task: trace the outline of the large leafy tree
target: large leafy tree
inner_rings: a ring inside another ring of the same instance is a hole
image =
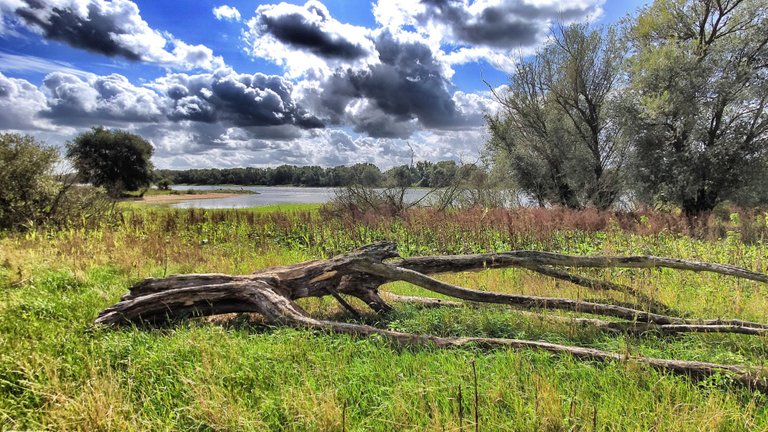
[[[139,136],[125,131],[117,130],[109,130],[102,127],[97,127],[79,135],[67,145],[67,156],[72,162],[82,179],[96,186],[104,186],[111,197],[118,197],[125,191],[137,190],[148,187],[153,177],[153,166],[150,159],[153,153],[153,148],[150,143]]]
[[[621,170],[623,166],[625,151],[620,129],[611,114],[615,90],[620,79],[625,50],[615,29],[591,29],[585,24],[575,24],[557,29],[551,43],[533,56],[519,62],[506,90],[496,96],[502,107],[500,114],[487,118],[491,135],[488,146],[497,164],[507,164],[519,187],[541,204],[555,204],[573,208],[581,208],[589,205],[603,209],[611,206],[620,195],[622,188]]]
[[[634,110],[628,118],[636,130],[635,155],[637,180],[649,199],[678,205],[689,217],[710,210],[720,202],[743,189],[757,173],[754,168],[761,166],[768,144],[768,8],[763,0],[658,0],[640,12],[630,33],[633,46],[630,68],[631,86],[627,94],[634,103]]]

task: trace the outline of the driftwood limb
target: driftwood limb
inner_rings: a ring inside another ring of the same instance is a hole
[[[651,311],[658,312],[674,312],[670,307],[632,287],[612,282],[598,280],[587,278],[560,270],[548,266],[532,265],[523,266],[528,270],[560,280],[562,280],[594,290],[615,291],[629,295],[651,308]]]
[[[650,333],[657,333],[667,335],[686,333],[730,333],[761,336],[768,336],[768,328],[762,327],[749,327],[745,325],[729,324],[724,324],[717,320],[702,321],[698,324],[659,324],[638,322],[614,321],[593,318],[573,317],[518,310],[517,313],[530,318],[577,327],[587,326],[594,327],[600,330],[618,333],[626,333],[640,335]],[[386,292],[384,296],[387,300],[429,308],[477,306],[481,304],[470,302],[460,302],[427,297],[398,295]]]
[[[537,349],[594,361],[614,361],[642,363],[661,370],[701,377],[721,373],[731,376],[735,381],[754,388],[768,389],[768,380],[764,371],[744,366],[649,358],[537,341],[493,338],[441,337],[397,332],[360,324],[314,319],[296,303],[296,299],[331,295],[353,315],[359,316],[357,310],[343,298],[342,294],[360,299],[376,312],[385,313],[393,310],[379,294],[380,285],[394,281],[406,281],[431,291],[473,303],[494,303],[524,309],[546,310],[555,309],[614,317],[625,321],[615,322],[600,319],[539,315],[569,324],[588,325],[604,331],[638,333],[726,332],[762,336],[768,334],[768,325],[738,320],[694,320],[621,306],[568,299],[505,294],[474,290],[445,283],[427,275],[452,271],[474,271],[488,268],[519,267],[592,288],[622,291],[639,297],[640,293],[632,288],[606,282],[595,281],[555,269],[551,266],[582,267],[664,267],[682,270],[707,271],[768,283],[768,276],[732,266],[655,257],[578,257],[541,252],[519,251],[497,254],[409,258],[384,262],[397,256],[395,244],[377,243],[339,257],[265,269],[251,275],[196,274],[171,276],[163,279],[147,279],[134,285],[121,301],[100,313],[95,323],[103,325],[116,325],[145,322],[158,323],[184,318],[236,312],[256,312],[273,324],[310,328],[363,336],[377,334],[403,345],[430,345],[442,348],[454,348],[470,345],[484,348]],[[427,306],[458,306],[461,302],[387,294],[391,300],[414,302]]]
[[[626,257],[614,256],[579,256],[537,251],[512,251],[501,253],[477,254],[455,256],[431,256],[407,258],[393,263],[394,265],[427,274],[447,272],[472,271],[495,268],[524,267],[532,265],[547,266],[601,268],[666,268],[699,272],[709,272],[751,280],[768,283],[768,275],[751,271],[732,265],[703,262],[651,256],[630,256]]]

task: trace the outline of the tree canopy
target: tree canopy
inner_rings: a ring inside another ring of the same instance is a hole
[[[67,145],[67,156],[77,170],[82,180],[91,183],[96,186],[103,186],[111,197],[118,197],[125,191],[142,189],[149,186],[153,178],[153,166],[150,159],[153,153],[153,146],[140,136],[122,130],[109,130],[102,127],[96,127],[88,131],[80,134]]]
[[[543,205],[607,208],[627,191],[647,205],[672,204],[691,217],[710,210],[725,200],[749,204],[765,202],[768,196],[763,190],[768,166],[768,8],[761,0],[657,0],[614,28],[590,28],[586,23],[557,28],[548,44],[531,57],[520,59],[506,89],[494,93],[502,108],[497,115],[487,117],[491,136],[487,146],[496,166],[507,168],[521,189]]]
[[[585,24],[575,24],[557,29],[551,43],[529,59],[520,59],[505,91],[495,94],[502,108],[498,115],[487,117],[491,138],[488,144],[497,164],[506,164],[521,189],[541,204],[557,204],[572,208],[580,208],[590,205],[603,209],[608,207],[616,200],[622,189],[621,175],[625,150],[618,125],[611,113],[612,97],[619,79],[624,55],[624,47],[614,29],[592,30]]]
[[[647,195],[645,199],[677,204],[689,216],[710,210],[721,201],[743,191],[756,176],[765,176],[764,160],[768,144],[768,11],[763,0],[657,0],[641,11],[631,30],[633,54],[629,61],[630,86],[624,94],[633,101],[633,112],[627,117],[635,132],[634,152],[639,190]]]

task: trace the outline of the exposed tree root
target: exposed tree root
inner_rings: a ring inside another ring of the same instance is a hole
[[[397,257],[394,243],[378,243],[339,257],[262,270],[252,275],[231,276],[220,274],[179,275],[161,279],[148,279],[133,286],[120,302],[104,310],[96,320],[96,324],[111,325],[145,322],[168,322],[176,319],[236,312],[256,312],[270,323],[324,330],[363,336],[377,334],[403,345],[430,345],[441,348],[453,348],[471,345],[486,348],[537,349],[594,361],[616,361],[642,363],[661,370],[701,377],[721,373],[729,375],[735,381],[753,388],[768,389],[768,375],[762,370],[744,366],[649,358],[535,341],[493,338],[442,337],[397,332],[360,324],[321,320],[311,317],[295,303],[294,299],[332,295],[350,313],[359,317],[359,313],[341,294],[357,297],[378,313],[385,313],[393,310],[378,293],[379,285],[394,281],[407,281],[428,290],[470,302],[509,305],[517,308],[543,310],[556,309],[614,317],[626,321],[616,322],[590,318],[576,318],[536,314],[547,319],[578,325],[589,325],[604,331],[636,333],[657,332],[664,334],[691,332],[725,332],[761,336],[768,334],[768,325],[738,320],[694,320],[621,306],[568,299],[504,294],[474,290],[445,283],[426,275],[451,271],[467,271],[516,266],[594,289],[609,289],[631,294],[642,301],[643,295],[631,287],[588,279],[555,269],[550,266],[597,267],[664,267],[682,270],[707,271],[768,283],[768,276],[732,266],[654,257],[580,257],[532,251],[519,251],[497,254],[409,258],[385,263],[385,259]],[[454,306],[464,304],[456,301],[389,295],[392,300],[414,302],[427,306]]]

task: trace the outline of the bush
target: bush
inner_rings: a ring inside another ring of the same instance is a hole
[[[0,135],[0,229],[27,230],[41,225],[50,224],[61,226],[92,219],[95,216],[101,216],[108,208],[109,202],[105,199],[104,194],[93,188],[74,185],[74,177],[55,174],[55,167],[61,161],[57,150],[29,136],[6,133]]]

